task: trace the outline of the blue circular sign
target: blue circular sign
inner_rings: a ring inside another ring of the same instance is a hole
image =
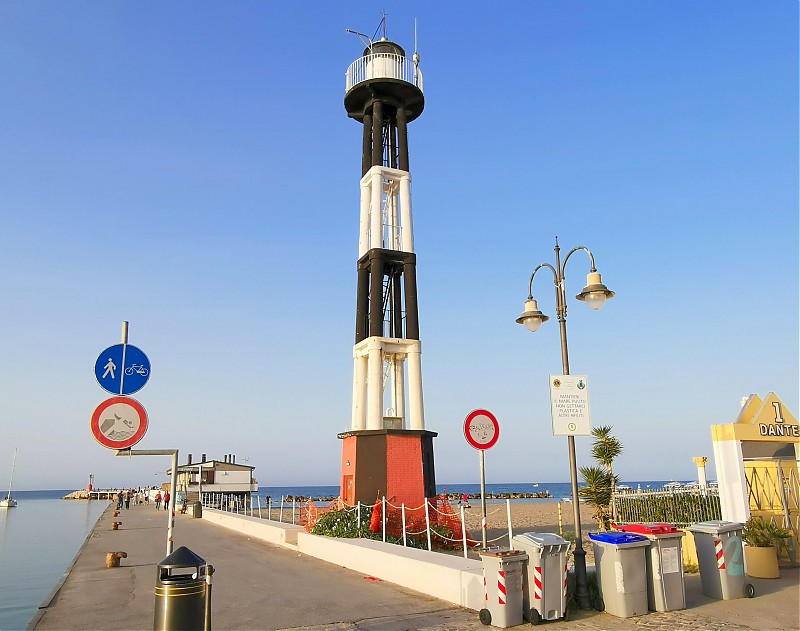
[[[95,365],[95,376],[100,386],[111,394],[120,395],[131,395],[145,386],[150,376],[151,368],[149,359],[138,347],[128,344],[118,344],[105,349],[99,356]]]

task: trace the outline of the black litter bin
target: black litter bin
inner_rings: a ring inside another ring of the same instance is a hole
[[[191,512],[193,518],[202,518],[202,504],[199,500],[192,503]]]
[[[198,556],[186,547],[180,547],[160,562],[157,567],[157,577],[155,593],[154,631],[196,631],[210,629],[210,599],[212,566],[206,564],[205,560]]]

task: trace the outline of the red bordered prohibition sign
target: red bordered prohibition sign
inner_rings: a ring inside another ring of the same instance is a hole
[[[500,430],[498,421],[492,413],[487,410],[480,409],[476,409],[467,416],[464,423],[464,434],[467,441],[473,448],[480,450],[485,450],[489,449],[495,445],[499,438]]]
[[[147,413],[142,405],[136,400],[126,396],[116,396],[103,401],[93,412],[90,425],[93,436],[102,446],[113,449],[127,449],[139,442],[147,431],[148,423]]]

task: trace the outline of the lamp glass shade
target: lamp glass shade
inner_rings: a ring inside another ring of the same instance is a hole
[[[523,323],[526,329],[532,332],[537,331],[540,327],[543,321],[540,317],[532,316],[524,318]]]
[[[605,291],[592,291],[594,292],[589,292],[584,295],[584,299],[587,305],[593,310],[598,310],[603,307],[607,300],[607,295]]]

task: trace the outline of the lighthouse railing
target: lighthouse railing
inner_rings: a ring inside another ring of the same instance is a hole
[[[371,79],[388,78],[405,81],[414,85],[422,91],[423,87],[423,81],[422,72],[417,64],[413,60],[394,53],[376,53],[359,58],[351,64],[346,73],[346,92],[358,84]]]

